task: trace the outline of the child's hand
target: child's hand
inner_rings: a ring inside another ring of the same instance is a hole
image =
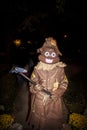
[[[34,86],[34,88],[37,92],[38,90],[41,91],[42,90],[42,86],[39,84],[38,84]]]

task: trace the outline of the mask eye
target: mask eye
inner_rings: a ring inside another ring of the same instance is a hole
[[[50,55],[49,52],[45,52],[45,56],[48,57]]]
[[[52,53],[51,54],[52,57],[56,57],[56,53],[54,52]]]

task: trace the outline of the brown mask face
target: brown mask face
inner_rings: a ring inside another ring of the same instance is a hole
[[[53,64],[59,62],[59,57],[54,48],[44,48],[46,49],[42,51],[41,54],[42,55],[39,55],[38,59],[43,62],[49,64]]]

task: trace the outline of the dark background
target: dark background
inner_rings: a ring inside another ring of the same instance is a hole
[[[4,0],[0,2],[0,29],[0,55],[1,57],[7,55],[8,53],[13,51],[12,43],[14,39],[18,38],[22,39],[23,43],[23,47],[28,39],[29,40],[32,41],[33,44],[29,51],[37,48],[42,45],[43,41],[44,38],[48,36],[52,36],[56,38],[58,41],[59,46],[63,54],[67,57],[74,57],[77,55],[81,55],[82,57],[81,59],[85,57],[86,54],[87,56],[86,46],[87,38],[86,40],[87,30],[87,21],[86,16],[87,18],[86,11],[86,4],[84,1],[66,0],[55,0],[57,1],[51,0],[53,1],[47,0],[42,1],[38,0],[37,1],[33,0],[31,1],[29,0],[21,0],[15,1],[17,0],[10,1],[12,0],[8,0],[6,1]],[[68,38],[64,38],[64,34],[67,34]]]

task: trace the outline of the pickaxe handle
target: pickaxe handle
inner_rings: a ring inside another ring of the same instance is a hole
[[[36,85],[36,82],[35,82],[29,78],[24,74],[22,73],[18,73],[22,76],[34,85]],[[47,94],[51,97],[53,95],[51,93],[43,88],[41,91],[46,93]]]
[[[30,82],[34,85],[36,85],[36,83],[25,75],[26,74],[21,73],[17,73],[19,74]]]

